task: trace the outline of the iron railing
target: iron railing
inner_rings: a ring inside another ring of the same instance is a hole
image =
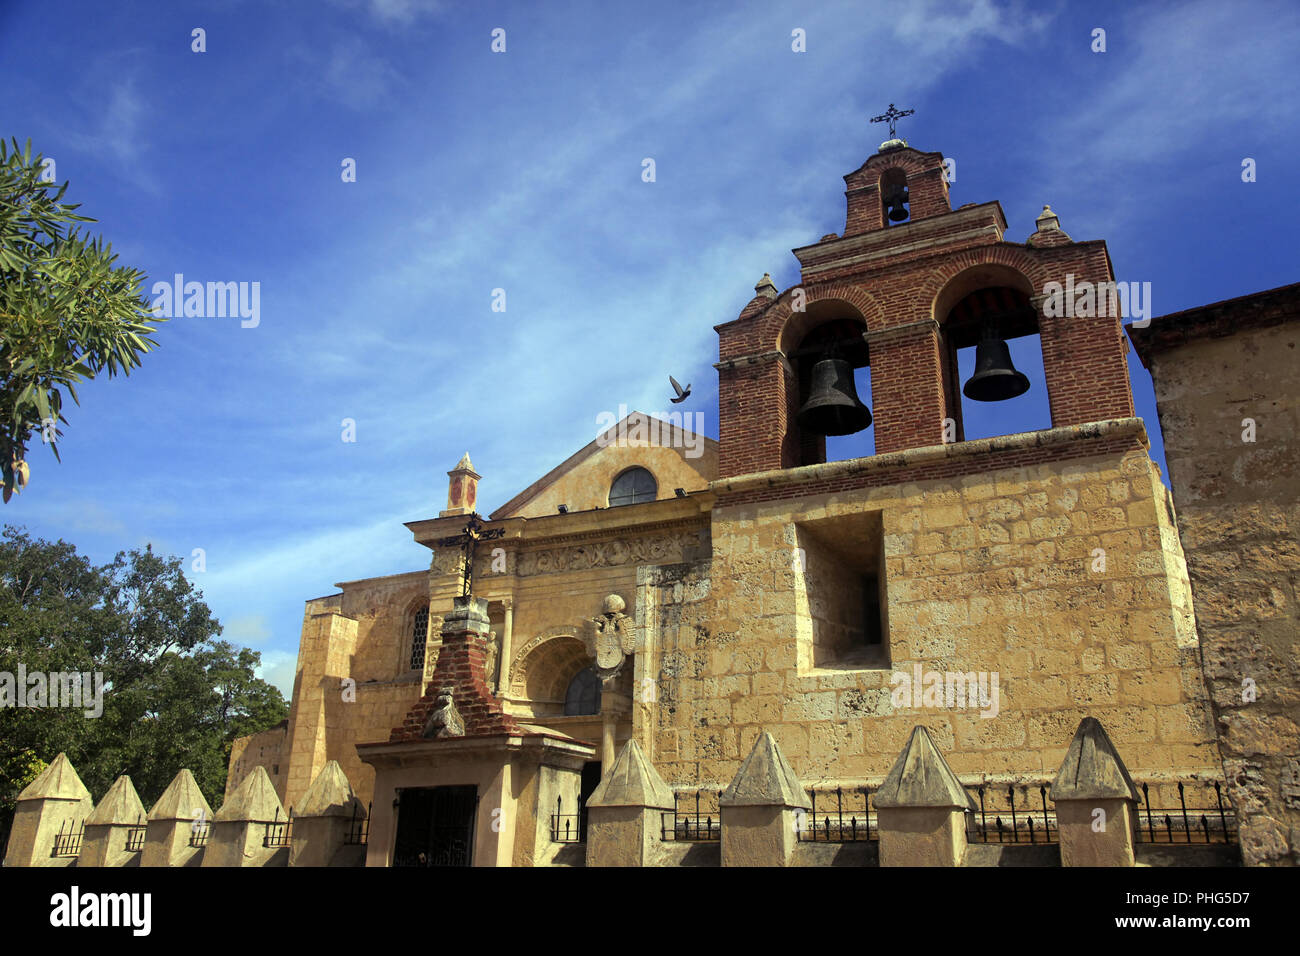
[[[354,805],[352,816],[344,841],[345,845],[367,845],[370,819],[373,803],[368,805],[367,812],[364,817],[359,817],[359,802]]]
[[[138,852],[143,849],[147,830],[147,825],[144,821],[142,816],[138,816],[137,824],[128,829],[126,837],[126,845],[125,847],[128,852]]]
[[[847,791],[838,785],[835,789],[807,789],[812,806],[810,811],[795,810],[797,840],[801,842],[866,842],[877,838],[872,829],[870,802],[871,791],[867,787],[851,788]]]
[[[698,789],[687,801],[688,808],[693,803],[693,812],[683,812],[680,791],[674,791],[674,811],[661,813],[661,840],[680,842],[713,842],[721,840],[721,825],[718,798],[720,794],[718,790]]]
[[[1058,842],[1056,812],[1048,806],[1048,783],[1039,781],[1031,783],[996,785],[983,784],[967,788],[974,798],[978,809],[966,813],[968,842],[1047,844]],[[1017,798],[1017,788],[1022,792]]]
[[[196,819],[191,823],[191,833],[189,843],[190,847],[199,848],[206,847],[210,838],[212,827],[212,821]]]
[[[59,831],[55,838],[51,855],[51,858],[77,857],[81,849],[84,832],[84,821],[75,822],[65,821],[60,827]]]
[[[580,803],[578,812],[569,814],[563,813],[563,802],[562,797],[557,797],[556,812],[551,815],[551,841],[557,843],[584,843],[586,839],[587,821],[587,810],[584,803]]]
[[[1209,787],[1213,787],[1213,805],[1188,807],[1188,790],[1196,790],[1180,781],[1177,785],[1179,807],[1152,807],[1149,784],[1141,783],[1142,803],[1138,811],[1137,832],[1139,842],[1154,844],[1160,843],[1233,844],[1238,841],[1237,815],[1234,809],[1225,803],[1221,783],[1217,781],[1203,783],[1201,788],[1202,800],[1192,799],[1195,804],[1210,804]]]
[[[291,832],[293,821],[293,811],[290,807],[288,821],[280,822],[280,811],[277,807],[275,821],[265,824],[266,830],[262,846],[269,848],[290,847],[292,837]]]

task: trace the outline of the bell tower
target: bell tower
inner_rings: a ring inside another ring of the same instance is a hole
[[[847,213],[844,232],[793,250],[801,265],[801,283],[780,293],[766,274],[737,318],[714,328],[719,336],[720,478],[825,462],[825,435],[874,426],[876,455],[962,439],[962,396],[974,401],[1001,401],[1023,393],[1029,382],[1011,364],[1006,339],[1038,334],[1053,427],[1133,416],[1124,339],[1109,256],[1103,240],[1073,241],[1047,207],[1024,243],[1007,241],[1005,216],[997,201],[951,207],[945,158],[939,152],[923,152],[892,136],[861,167],[845,176]],[[1094,289],[1096,308],[1062,310],[1059,292]],[[977,372],[964,386],[958,381],[957,349],[977,347]],[[870,366],[871,396],[853,395],[851,370]]]

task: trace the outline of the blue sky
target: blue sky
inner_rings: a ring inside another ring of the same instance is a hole
[[[46,154],[122,259],[157,280],[260,282],[260,323],[245,329],[238,318],[176,318],[159,326],[158,348],[131,377],[89,383],[67,415],[61,465],[41,446],[31,453],[32,483],[2,514],[37,535],[68,540],[99,562],[144,543],[184,557],[203,547],[208,567],[194,578],[231,639],[262,651],[265,675],[289,692],[305,599],[332,592],[334,582],[424,568],[430,556],[401,525],[444,507],[447,471],[467,449],[481,474],[480,507],[489,512],[596,436],[596,415],[624,404],[652,413],[669,407],[668,373],[695,386],[689,405],[717,436],[716,324],[735,318],[765,270],[783,290],[799,280],[793,249],[844,227],[843,180],[886,136],[867,120],[891,103],[917,110],[898,127],[913,146],[957,159],[952,204],[1000,200],[1014,241],[1024,241],[1046,201],[1074,239],[1106,239],[1119,280],[1151,283],[1155,316],[1296,281],[1300,7],[1286,3],[1188,4],[806,3],[428,3],[411,0],[300,2],[6,2],[0,5],[0,58],[6,78],[0,130]],[[1014,356],[1035,386],[1027,396],[968,420],[967,437],[1041,427],[1049,422],[1033,340],[1019,341]],[[1131,353],[1135,395],[1161,458],[1149,378]],[[832,458],[870,450],[870,435],[834,444]],[[1241,182],[1243,158],[1257,161],[1258,182]],[[206,53],[191,51],[193,28],[206,30]],[[506,52],[491,52],[493,28],[505,29]],[[791,51],[793,29],[806,30],[806,53]],[[656,182],[641,181],[643,158],[656,160]],[[1091,52],[1093,29],[1106,30],[1106,52]],[[356,182],[342,182],[343,159],[356,160]],[[342,441],[344,418],[356,421],[356,442]],[[496,288],[506,290],[506,312],[491,311]]]

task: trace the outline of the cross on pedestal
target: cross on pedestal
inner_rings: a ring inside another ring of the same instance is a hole
[[[476,513],[474,512],[460,534],[446,537],[434,541],[437,547],[460,547],[463,551],[463,577],[462,596],[467,598],[472,596],[472,580],[475,551],[479,541],[501,538],[505,532],[503,528],[485,530]]]
[[[870,122],[874,123],[879,122],[887,122],[890,136],[891,139],[896,138],[895,125],[896,120],[910,115],[914,114],[914,109],[899,110],[891,103],[888,109],[884,114],[871,118]]]

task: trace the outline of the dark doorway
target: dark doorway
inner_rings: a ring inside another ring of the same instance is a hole
[[[585,843],[588,816],[586,804],[590,796],[600,784],[602,776],[602,765],[600,761],[584,763],[581,773],[581,785],[579,801],[579,823],[581,839]]]
[[[432,788],[413,788],[400,790],[396,838],[393,861],[393,867],[458,867],[471,865],[478,790],[475,786],[447,786]]]

